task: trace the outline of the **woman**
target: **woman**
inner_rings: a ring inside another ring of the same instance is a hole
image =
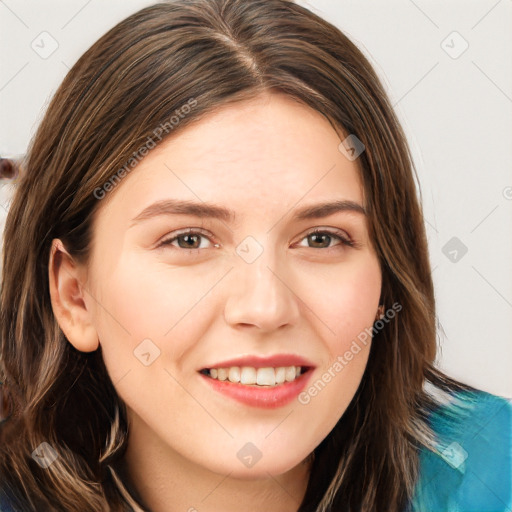
[[[507,401],[452,380],[434,367],[436,348],[435,304],[423,219],[415,187],[415,175],[406,141],[377,76],[361,53],[340,31],[304,8],[287,1],[183,0],[149,6],[118,24],[86,52],[69,73],[51,103],[24,161],[5,229],[1,305],[1,374],[9,413],[1,428],[2,510],[301,511],[507,510],[510,505],[510,407]]]

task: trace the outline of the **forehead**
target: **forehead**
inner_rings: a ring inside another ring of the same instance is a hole
[[[132,213],[151,202],[171,197],[220,203],[240,212],[239,218],[248,213],[256,214],[289,207],[298,202],[306,204],[317,199],[347,199],[362,203],[363,193],[357,163],[348,159],[338,148],[344,135],[333,127],[323,115],[307,106],[283,94],[266,94],[250,100],[225,105],[162,142],[154,149],[123,179],[104,206],[109,210],[121,208]]]

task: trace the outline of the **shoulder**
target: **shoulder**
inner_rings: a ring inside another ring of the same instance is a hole
[[[18,503],[17,502],[11,489],[2,481],[0,481],[0,512],[17,512],[21,509],[14,503]]]
[[[6,494],[3,489],[0,489],[0,512],[15,512],[15,510],[12,506],[11,501]]]
[[[478,390],[453,393],[448,400],[430,415],[430,424],[437,438],[434,450],[423,449],[420,454],[420,473],[414,500],[413,510],[472,512],[504,512],[512,509],[512,404],[510,400]]]

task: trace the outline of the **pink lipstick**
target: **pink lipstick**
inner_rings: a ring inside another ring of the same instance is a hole
[[[246,405],[263,408],[278,408],[290,403],[304,388],[311,377],[314,366],[310,361],[295,355],[280,354],[272,356],[246,356],[214,363],[200,370],[201,377],[205,383],[217,392]]]

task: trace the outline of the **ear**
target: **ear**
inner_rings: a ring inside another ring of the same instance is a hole
[[[90,352],[96,350],[100,344],[97,332],[92,322],[91,313],[87,309],[83,296],[85,292],[82,283],[84,269],[78,265],[67,251],[60,239],[54,239],[50,250],[49,269],[49,284],[52,307],[57,321],[69,342],[78,350],[84,352]]]

